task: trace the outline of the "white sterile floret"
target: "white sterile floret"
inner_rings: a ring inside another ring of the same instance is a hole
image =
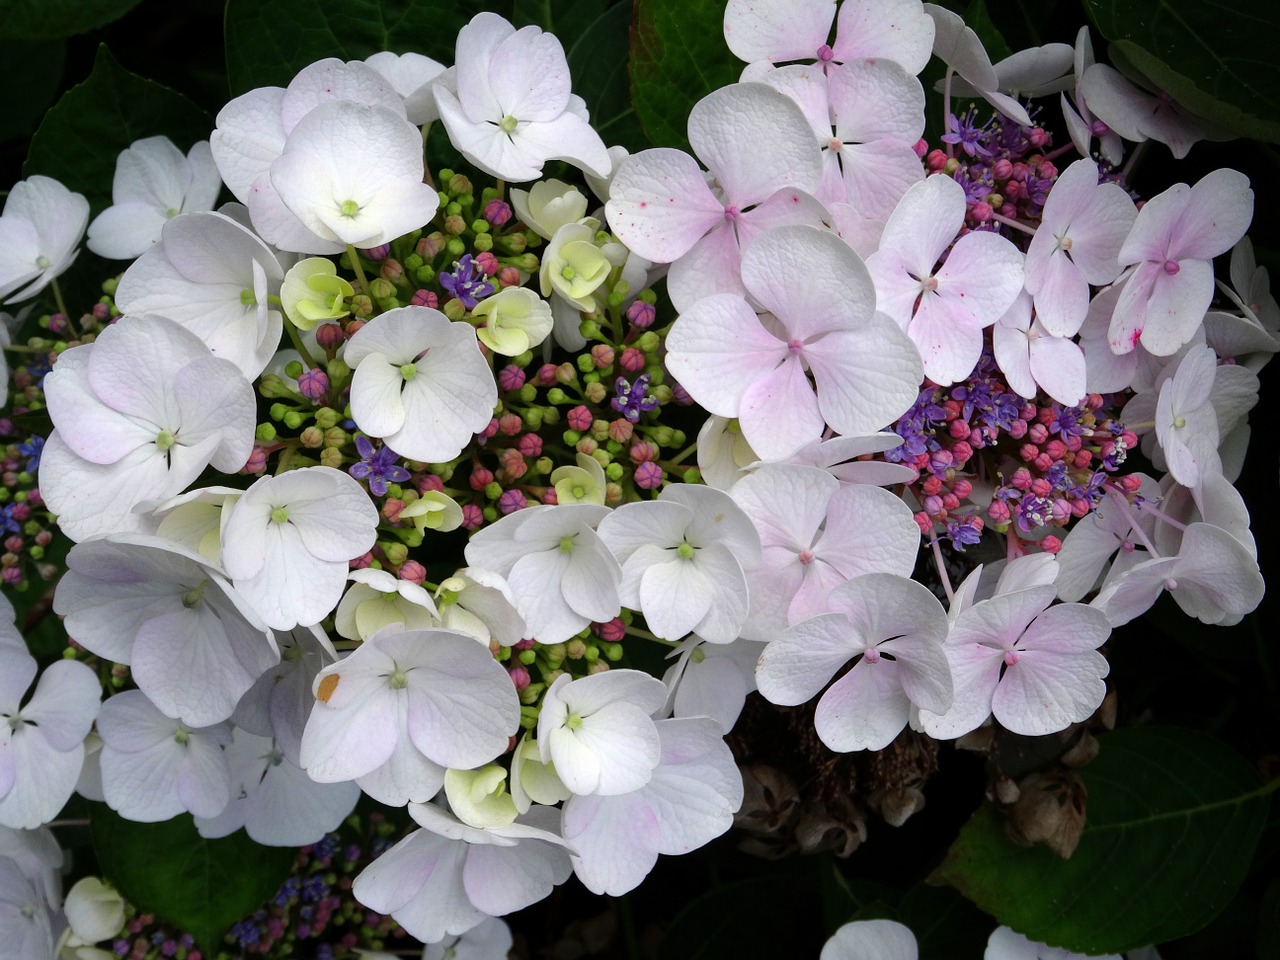
[[[369,436],[380,438],[404,457],[427,462],[446,462],[456,457],[476,433],[487,427],[498,399],[493,374],[481,354],[473,327],[468,324],[450,322],[442,313],[429,307],[407,306],[387,311],[365,325],[347,344],[344,360],[354,370],[351,388],[351,411],[356,424]]]
[[[302,118],[319,105],[335,101],[349,101],[370,106],[381,105],[405,117],[404,100],[381,74],[367,63],[356,61],[345,63],[333,57],[309,65],[297,74],[287,88],[271,87],[257,88],[227,103],[218,114],[210,145],[221,176],[236,198],[247,205],[253,193],[272,193],[268,168],[282,154],[288,136]]]
[[[54,597],[55,610],[66,617],[67,628],[86,649],[117,663],[130,665],[133,680],[162,713],[198,728],[229,718],[239,699],[261,675],[278,662],[279,652],[271,633],[215,567],[203,558],[157,537],[121,534],[76,544],[67,557],[67,569]]]
[[[525,622],[516,607],[516,600],[506,580],[495,572],[473,567],[465,567],[441,581],[435,595],[439,614],[446,628],[471,635],[487,646],[494,640],[503,646],[513,646],[527,635]]]
[[[1161,385],[1156,405],[1155,431],[1171,475],[1180,483],[1189,487],[1198,486],[1206,474],[1222,470],[1216,447],[1220,439],[1218,419],[1210,399],[1217,362],[1214,352],[1209,347],[1192,347],[1178,364],[1175,373]]]
[[[1006,239],[989,231],[972,231],[955,240],[964,223],[966,203],[963,187],[946,175],[932,175],[908,190],[885,225],[879,250],[866,260],[877,294],[876,308],[892,317],[919,348],[926,377],[943,386],[967,378],[981,355],[984,328],[995,323],[1010,307],[1024,284],[1023,254]],[[938,269],[935,265],[946,252],[946,262]]]
[[[70,267],[78,252],[77,246],[83,236],[89,213],[89,204],[83,195],[72,192],[56,180],[42,176],[33,176],[14,185],[10,190],[0,217],[0,300],[13,303],[33,297]]]
[[[746,571],[751,592],[751,615],[743,635],[753,639],[772,639],[790,624],[823,612],[826,595],[839,584],[866,573],[889,573],[909,577],[919,552],[920,533],[905,502],[888,491],[866,484],[843,485],[827,471],[810,466],[790,464],[766,464],[736,484],[731,495],[758,529],[762,547],[762,562]]]
[[[607,176],[612,166],[605,145],[587,121],[585,103],[572,93],[568,66],[560,40],[532,25],[518,30],[497,14],[485,12],[476,15],[458,34],[456,53],[456,92],[440,84],[434,89],[438,111],[453,145],[475,166],[500,179],[516,182],[536,180],[547,160],[563,160],[598,176]]]
[[[494,960],[509,956],[514,943],[513,934],[505,921],[496,917],[487,917],[479,923],[461,934],[449,935],[434,943],[427,944],[421,960]]]
[[[617,615],[621,607],[618,594],[621,577],[621,568],[594,528],[611,510],[595,504],[567,504],[551,506],[533,506],[509,515],[475,532],[464,551],[469,565],[485,568],[506,578],[529,635],[548,645],[565,641],[593,622],[605,622]]]
[[[932,51],[966,82],[963,88],[983,98],[1000,112],[1022,126],[1034,126],[1026,110],[1015,97],[1000,91],[1011,88],[1002,79],[974,30],[967,26],[959,15],[938,5],[928,3],[923,7],[937,27]],[[1048,71],[1047,75],[1031,77],[1033,83],[1064,76],[1072,65],[1072,49],[1063,44],[1051,44],[1048,59],[1034,58],[1030,65],[1036,73],[1042,68]],[[1022,62],[1017,62],[1009,75],[1025,73]],[[1064,82],[1057,90],[1068,85]]]
[[[392,916],[408,933],[429,944],[462,934],[493,916],[505,915],[541,900],[573,871],[562,839],[555,831],[556,811],[537,807],[522,821],[487,829],[469,827],[439,807],[428,804],[410,804],[409,813],[423,829],[415,830],[367,867],[356,879],[352,889],[357,900],[371,909]]]
[[[819,960],[918,960],[918,944],[910,928],[893,920],[882,919],[849,922],[840,927],[823,946]]]
[[[739,638],[728,644],[708,644],[694,633],[668,654],[676,660],[661,678],[669,689],[667,712],[677,718],[708,717],[717,721],[726,736],[733,727],[744,706],[747,695],[755,689],[755,665],[763,649],[761,642]]]
[[[1183,159],[1197,140],[1230,140],[1232,135],[1212,121],[1193,114],[1170,96],[1150,91],[1155,84],[1144,79],[1140,87],[1113,67],[1094,63],[1087,67],[1080,78],[1078,96],[1086,100],[1092,113],[1117,135],[1129,141],[1140,142],[1150,139],[1166,144],[1176,159]],[[1137,74],[1131,64],[1125,64],[1130,73]]]
[[[469,636],[440,628],[399,632],[386,630],[360,646],[347,658],[320,671],[314,682],[315,705],[302,739],[301,762],[313,779],[326,783],[356,779],[370,795],[394,805],[427,800],[441,788],[445,767],[470,768],[490,762],[505,750],[510,736],[518,729],[519,701],[508,674],[486,649]]]
[[[1050,334],[1062,337],[1075,336],[1089,311],[1089,285],[1100,286],[1113,282],[1121,272],[1118,256],[1137,215],[1136,207],[1119,183],[1098,183],[1098,165],[1086,157],[1071,164],[1059,175],[1044,205],[1042,221],[1028,247],[1026,259],[1026,290],[1033,295],[1038,320]]]
[[[422,134],[401,115],[384,107],[337,101],[320,105],[303,117],[289,135],[280,157],[272,162],[268,175],[284,210],[261,203],[262,194],[251,194],[248,203],[254,223],[264,237],[281,249],[305,253],[335,253],[350,245],[366,248],[386,243],[429,223],[439,206],[439,193],[423,182]]]
[[[562,820],[565,839],[572,847],[574,872],[593,893],[619,896],[637,887],[653,868],[659,854],[678,855],[697,849],[729,830],[743,799],[742,777],[717,723],[707,718],[667,719],[655,723],[661,745],[660,760],[647,784],[636,790],[617,796],[573,796],[564,804]]]
[[[297,627],[276,637],[281,651],[280,662],[263,674],[240,700],[231,718],[233,726],[259,736],[272,738],[290,761],[300,766],[300,745],[305,726],[316,700],[312,692],[316,674],[338,660],[338,655],[326,633],[317,625]]]
[[[1081,347],[1068,337],[1053,335],[1040,324],[1038,315],[1032,319],[1032,296],[1024,289],[1018,295],[1011,307],[992,328],[992,347],[996,362],[1011,388],[1019,397],[1034,397],[1040,389],[1063,406],[1075,406],[1086,396],[1087,362]]]
[[[701,299],[682,312],[667,337],[667,366],[694,399],[713,414],[738,418],[745,438],[762,458],[776,460],[788,457],[828,426],[841,433],[854,434],[880,429],[900,416],[916,398],[922,375],[918,352],[899,328],[875,311],[876,289],[859,257],[835,235],[801,225],[772,229],[746,249],[742,259],[742,280],[750,296],[767,312],[763,319],[743,297],[721,293]]]
[[[666,687],[658,680],[638,670],[617,669],[576,679],[565,673],[548,688],[538,719],[537,737],[543,762],[552,762],[563,784],[576,795],[598,794],[608,796],[627,793],[645,786],[660,758],[660,740],[652,717],[666,699]]]
[[[28,877],[14,859],[0,854],[0,934],[6,947],[7,954],[17,960],[49,960],[53,955],[54,945],[51,912],[57,905],[57,900],[51,901],[45,898],[32,878]]]
[[[168,220],[180,214],[212,210],[222,184],[208,141],[196,142],[185,156],[166,136],[155,136],[136,141],[118,156],[112,188],[112,203],[89,224],[87,245],[92,252],[108,259],[131,260],[141,255],[160,240],[162,230]]]
[[[142,529],[143,520],[133,509],[144,500],[163,500],[182,492],[208,465],[228,474],[241,469],[252,450],[256,409],[252,387],[234,363],[215,357],[196,335],[169,320],[150,315],[127,317],[105,329],[93,343],[65,350],[43,384],[55,430],[44,447],[40,473],[41,492],[65,534],[77,541],[96,534]]]
[[[221,813],[231,798],[231,775],[224,749],[231,742],[231,728],[226,722],[196,729],[161,714],[141,691],[126,691],[109,698],[99,713],[97,727],[103,741],[100,757],[103,793],[107,804],[125,818],[139,822],[163,822],[185,811],[204,817],[214,817]]]
[[[0,645],[0,826],[31,830],[53,819],[69,799],[80,773],[84,757],[83,742],[98,712],[101,690],[93,671],[82,663],[65,660],[56,661],[42,672],[33,694],[23,703],[24,696],[37,674],[37,663],[24,646]]]
[[[438,119],[433,92],[434,83],[443,82],[446,68],[435,60],[415,52],[409,52],[399,55],[386,51],[381,51],[366,58],[365,63],[374,68],[403,98],[408,120],[416,126],[422,126]]]
[[[222,813],[213,818],[197,816],[195,822],[199,834],[206,838],[225,837],[243,827],[252,840],[268,846],[299,846],[320,841],[327,833],[336,830],[353,809],[360,796],[359,786],[351,782],[319,783],[288,758],[274,740],[235,729],[226,753],[231,772],[232,798]]]
[[[1088,718],[1103,700],[1109,664],[1097,650],[1109,637],[1111,626],[1098,610],[1076,603],[1053,605],[1057,591],[1053,585],[1040,585],[999,595],[971,605],[956,617],[945,646],[954,679],[955,699],[949,710],[920,709],[920,724],[929,735],[941,739],[955,738],[977,728],[991,715],[1006,729],[1025,736],[1049,735]]]
[[[768,701],[789,706],[804,703],[823,689],[839,669],[856,656],[855,666],[821,694],[813,723],[822,742],[837,752],[884,749],[905,727],[914,707],[943,712],[951,705],[952,677],[942,645],[947,633],[947,617],[941,605],[923,585],[901,576],[871,574],[842,583],[827,595],[825,606],[830,611],[792,625],[766,646],[755,672],[758,689]]]
[[[118,891],[96,876],[86,876],[77,881],[68,892],[63,908],[68,924],[59,940],[59,957],[73,957],[77,960],[101,960],[101,955],[110,955],[103,951],[81,949],[115,937],[121,932],[125,921],[125,901]]]
[[[341,597],[346,581],[349,561],[364,554],[375,544],[379,513],[357,481],[339,470],[317,465],[257,480],[236,503],[223,531],[223,567],[237,588],[271,628],[280,629],[319,622],[332,611]]]
[[[681,484],[668,486],[657,500],[623,505],[602,520],[597,531],[622,566],[621,599],[624,606],[642,613],[656,637],[677,641],[694,630],[711,643],[729,643],[737,637],[748,615],[749,597],[744,568],[759,562],[760,539],[750,520],[727,494],[705,487]]]
[[[366,641],[380,630],[394,624],[403,629],[413,630],[441,626],[440,618],[429,592],[419,584],[397,578],[385,571],[367,568],[349,572],[351,584],[335,612],[334,628],[339,635],[350,640]]]
[[[114,299],[124,314],[158,313],[192,331],[209,346],[214,355],[235,363],[248,379],[256,378],[266,367],[279,344],[283,323],[280,310],[270,300],[280,294],[284,272],[278,257],[258,237],[224,213],[205,212],[177,217],[165,223],[156,244],[131,265],[122,276]]]
[[[62,869],[65,857],[57,839],[47,827],[40,827],[28,830],[17,830],[0,826],[0,858],[7,859],[15,865],[20,873],[30,881],[38,895],[42,895],[49,904],[58,904],[62,898]]]
[[[541,761],[540,746],[530,733],[526,732],[511,754],[510,777],[510,790],[513,801],[521,814],[528,812],[535,803],[552,807],[574,795],[565,785],[556,774],[553,763]]]

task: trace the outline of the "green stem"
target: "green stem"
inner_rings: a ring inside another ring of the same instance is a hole
[[[318,367],[317,363],[311,355],[303,341],[298,330],[291,321],[286,320],[284,324],[292,344],[299,354],[304,364],[310,369],[314,369]]]
[[[365,296],[369,296],[369,288],[361,262],[358,253],[352,244],[348,244],[346,248],[351,264],[357,280],[357,286],[361,294]]]
[[[697,450],[697,443],[695,442],[664,462],[674,465],[680,463]]]
[[[674,648],[679,646],[679,642],[675,641],[665,640],[644,629],[632,626],[628,626],[624,629],[626,634]]]
[[[60,287],[56,278],[51,281],[51,288],[53,292],[58,311],[70,320],[70,315],[66,307]]]

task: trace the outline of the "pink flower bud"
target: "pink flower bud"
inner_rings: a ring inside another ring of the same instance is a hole
[[[543,443],[541,437],[536,434],[531,433],[527,433],[521,436],[517,444],[517,448],[523,456],[534,458],[541,456]]]
[[[503,492],[498,501],[498,508],[501,513],[505,515],[513,513],[525,508],[528,505],[527,500],[523,492],[517,489],[511,489]]]
[[[643,330],[651,326],[656,318],[656,309],[653,305],[637,299],[628,308],[626,312],[627,319],[635,328]]]
[[[1061,550],[1062,542],[1058,537],[1051,535],[1047,535],[1041,539],[1040,544],[1042,550],[1047,553],[1056,554]]]
[[[435,292],[423,289],[415,290],[410,301],[412,305],[429,307],[434,309],[438,308],[438,297]]]
[[[624,372],[630,374],[634,374],[641,371],[645,368],[646,360],[645,354],[640,350],[634,347],[628,347],[622,353],[619,359],[619,364]]]
[[[499,227],[504,225],[512,218],[512,209],[507,203],[500,199],[495,198],[487,203],[483,210],[483,219],[493,227]]]
[[[474,264],[483,272],[486,277],[494,276],[501,267],[495,255],[489,251],[485,251],[474,255],[473,260]]]
[[[474,467],[471,472],[469,479],[469,486],[474,490],[478,491],[482,490],[496,479],[492,471],[484,467]]]
[[[441,477],[435,474],[425,474],[418,477],[416,483],[416,487],[420,494],[430,491],[442,492],[444,488],[444,483]]]
[[[637,487],[648,490],[660,488],[664,479],[664,471],[654,461],[646,461],[636,465],[634,480]]]
[[[413,560],[408,560],[400,567],[399,574],[400,579],[415,583],[421,585],[427,578],[427,571],[421,564]]]
[[[525,384],[526,378],[525,372],[521,368],[509,363],[498,372],[497,383],[501,392],[513,392],[520,389]]]
[[[566,419],[570,428],[579,432],[589,430],[593,422],[593,416],[591,410],[584,406],[578,405],[567,412]]]
[[[344,336],[341,326],[335,323],[325,323],[318,326],[315,331],[317,343],[326,350],[334,349],[343,342]]]
[[[465,504],[462,506],[463,518],[462,526],[467,530],[472,531],[479,528],[484,522],[483,512],[479,506],[475,504]]]
[[[319,368],[304,371],[298,379],[300,393],[305,397],[312,400],[319,400],[327,394],[329,387],[329,380],[327,374]]]
[[[522,419],[518,414],[510,413],[506,413],[498,420],[499,430],[504,436],[515,436],[519,434],[524,426]]]

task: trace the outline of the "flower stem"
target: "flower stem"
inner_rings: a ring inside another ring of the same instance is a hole
[[[301,337],[299,332],[292,322],[286,321],[284,325],[286,329],[292,344],[299,354],[304,364],[310,369],[315,369],[318,365],[306,347]]]
[[[954,591],[949,578],[941,551],[939,540],[934,535],[930,543],[940,581],[949,603],[954,599]]]
[[[58,310],[62,315],[70,319],[70,315],[67,310],[60,287],[56,278],[50,281],[50,284]]]
[[[679,642],[666,640],[658,637],[649,631],[633,626],[626,626],[625,633],[636,637],[658,643],[673,648],[679,646]]]
[[[357,280],[357,286],[361,294],[369,297],[369,288],[362,265],[360,261],[358,253],[352,244],[348,244],[346,248],[351,264]]]
[[[1015,219],[1009,218],[993,212],[992,219],[998,222],[1026,233],[1032,236],[1036,234],[1036,229]]]

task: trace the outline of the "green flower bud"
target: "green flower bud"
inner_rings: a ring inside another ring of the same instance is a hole
[[[255,432],[255,440],[261,443],[271,443],[277,438],[277,431],[273,424],[264,422],[258,425]]]
[[[299,429],[305,421],[304,415],[298,411],[290,410],[283,415],[283,422],[286,427],[292,430]]]
[[[526,382],[517,392],[517,396],[522,403],[531,403],[536,399],[537,393],[537,388],[532,384]]]
[[[316,413],[314,418],[317,426],[325,430],[335,427],[342,418],[338,411],[328,407],[322,407]],[[333,378],[332,373],[330,375],[331,381]]]

